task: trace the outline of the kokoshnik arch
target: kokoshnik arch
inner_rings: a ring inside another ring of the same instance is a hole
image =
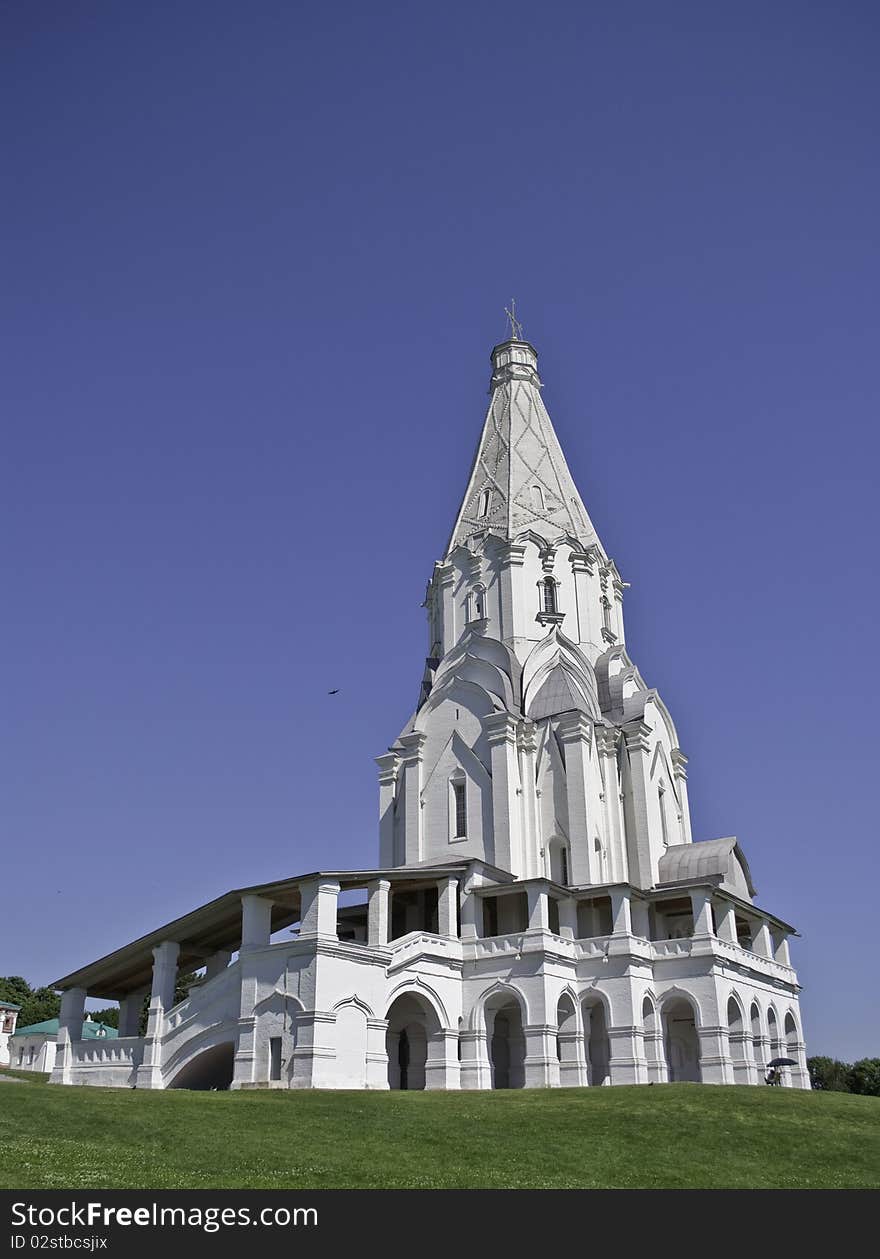
[[[493,349],[490,404],[458,517],[427,588],[429,649],[416,710],[387,753],[379,757],[379,866],[368,870],[315,872],[230,892],[56,982],[64,994],[53,1083],[145,1087],[480,1089],[691,1081],[755,1084],[770,1058],[783,1054],[797,1061],[784,1082],[809,1088],[795,974],[789,956],[790,925],[757,906],[748,862],[735,837],[692,842],[684,757],[668,707],[644,682],[625,646],[622,579],[593,528],[541,399],[536,350],[518,335]],[[101,1043],[81,1038],[86,995],[121,1001],[119,1038]],[[205,970],[185,1002],[172,1004],[177,968]],[[339,894],[361,888],[364,903],[340,906]],[[150,998],[146,1036],[137,1034],[145,994]]]

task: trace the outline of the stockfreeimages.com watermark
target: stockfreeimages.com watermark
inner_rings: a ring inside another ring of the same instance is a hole
[[[206,1233],[216,1233],[223,1228],[256,1226],[271,1227],[318,1227],[318,1214],[315,1208],[264,1207],[254,1211],[247,1207],[184,1207],[162,1206],[155,1202],[139,1207],[110,1206],[97,1201],[81,1204],[73,1202],[57,1207],[39,1206],[22,1202],[12,1203],[12,1229],[59,1228],[67,1229],[131,1227],[138,1228],[175,1227],[199,1229]],[[89,1238],[70,1238],[70,1245],[62,1248],[100,1249],[101,1237]],[[34,1244],[34,1237],[19,1233],[12,1236],[12,1249],[21,1249]]]

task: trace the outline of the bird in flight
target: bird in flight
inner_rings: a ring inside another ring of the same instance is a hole
[[[337,688],[332,690],[328,691],[328,695],[334,695],[338,693],[339,693],[339,688]]]

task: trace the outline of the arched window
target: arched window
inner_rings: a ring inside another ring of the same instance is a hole
[[[481,493],[479,503],[478,516],[482,518],[486,517],[489,513],[491,497],[491,491],[485,488]]]
[[[463,839],[467,837],[467,783],[463,773],[459,770],[456,775],[450,782],[450,836],[452,840]]]
[[[531,485],[531,492],[532,502],[534,510],[544,511],[545,507],[543,489],[538,485]]]
[[[554,616],[557,612],[557,597],[556,584],[553,578],[548,576],[541,584],[542,613]]]
[[[469,598],[469,620],[481,620],[485,618],[485,588],[481,585],[474,587]]]
[[[664,848],[669,847],[669,838],[668,834],[665,801],[665,785],[661,782],[658,788],[658,796],[661,824],[662,840]]]
[[[611,631],[611,604],[607,596],[603,595],[601,599],[603,622],[604,628],[609,631]]]
[[[562,846],[560,853],[560,864],[561,882],[566,887],[569,883],[568,850]]]

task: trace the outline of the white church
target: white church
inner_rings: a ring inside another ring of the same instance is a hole
[[[643,680],[626,647],[623,612],[626,584],[600,541],[572,477],[542,399],[536,351],[513,322],[513,337],[492,350],[491,399],[460,510],[427,589],[428,653],[417,708],[386,754],[379,757],[379,854],[375,868],[306,872],[229,892],[56,981],[62,1001],[53,1083],[145,1088],[481,1089],[693,1082],[757,1085],[774,1056],[794,1059],[782,1083],[809,1088],[796,975],[788,953],[793,927],[758,905],[746,854],[735,836],[692,842],[685,758],[667,704]],[[120,1001],[118,1038],[82,1038],[86,997]],[[204,972],[183,1003],[173,1004],[177,972]],[[146,1035],[138,1027],[145,997],[150,997]]]

